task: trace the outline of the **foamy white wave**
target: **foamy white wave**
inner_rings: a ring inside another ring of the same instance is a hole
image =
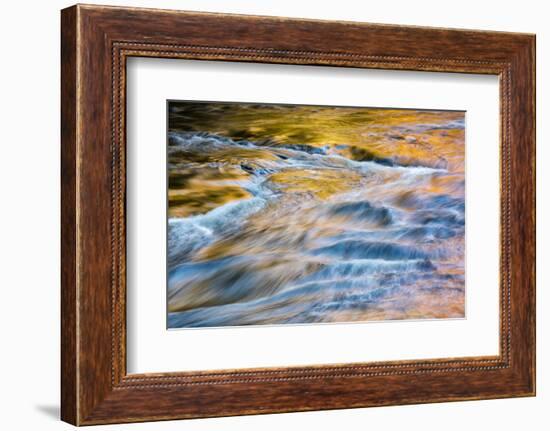
[[[227,145],[240,145],[247,146],[248,142],[244,141],[238,143],[229,138],[228,138],[213,134],[197,133],[180,133],[170,132],[168,135],[171,145],[175,143],[178,147],[182,147],[192,149],[199,149],[203,151],[209,149],[212,147]]]
[[[321,279],[337,281],[346,278],[355,278],[370,274],[383,273],[402,273],[406,272],[433,269],[433,266],[429,260],[423,259],[400,261],[394,261],[378,259],[356,259],[348,261],[331,263],[321,270],[304,280],[317,280]]]
[[[192,250],[205,245],[211,241],[222,232],[232,230],[244,223],[247,217],[263,208],[267,201],[261,197],[254,197],[249,199],[233,201],[212,210],[205,214],[198,215],[185,218],[172,218],[168,219],[168,248],[172,254],[178,254],[182,247]]]

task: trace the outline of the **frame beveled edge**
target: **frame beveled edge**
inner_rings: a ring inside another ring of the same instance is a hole
[[[62,419],[75,425],[308,410],[534,395],[535,370],[534,279],[535,264],[534,113],[534,36],[517,34],[349,23],[79,5],[62,11]],[[501,83],[501,196],[501,354],[497,357],[429,360],[241,370],[125,375],[125,65],[127,56],[137,56],[320,65],[497,74]],[[247,30],[259,26],[283,29],[293,40],[247,34]],[[336,30],[343,35],[337,42],[308,40],[308,35],[322,35]],[[195,28],[205,20],[223,29],[209,36]],[[233,30],[240,30],[242,35],[235,39]],[[253,400],[249,399],[250,390],[257,393]],[[401,53],[406,44],[410,55]],[[376,37],[376,45],[368,43]]]

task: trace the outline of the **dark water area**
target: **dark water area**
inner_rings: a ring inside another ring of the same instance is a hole
[[[345,322],[410,319],[464,318],[464,234],[465,230],[464,169],[464,112],[276,105],[170,102],[168,144],[168,328]]]

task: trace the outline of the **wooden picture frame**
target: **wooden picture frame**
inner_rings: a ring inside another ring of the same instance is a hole
[[[62,234],[61,419],[75,425],[82,425],[360,407],[528,396],[535,395],[535,36],[527,34],[384,25],[110,7],[77,5],[62,11],[61,41],[62,201]],[[339,365],[128,375],[126,371],[125,272],[125,134],[126,60],[132,56],[388,69],[491,74],[500,76],[501,173],[500,355],[492,357],[468,357]]]

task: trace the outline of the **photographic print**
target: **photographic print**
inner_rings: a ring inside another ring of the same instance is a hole
[[[465,111],[458,111],[220,102],[168,101],[167,174],[167,328],[213,327],[464,318],[465,314]]]

